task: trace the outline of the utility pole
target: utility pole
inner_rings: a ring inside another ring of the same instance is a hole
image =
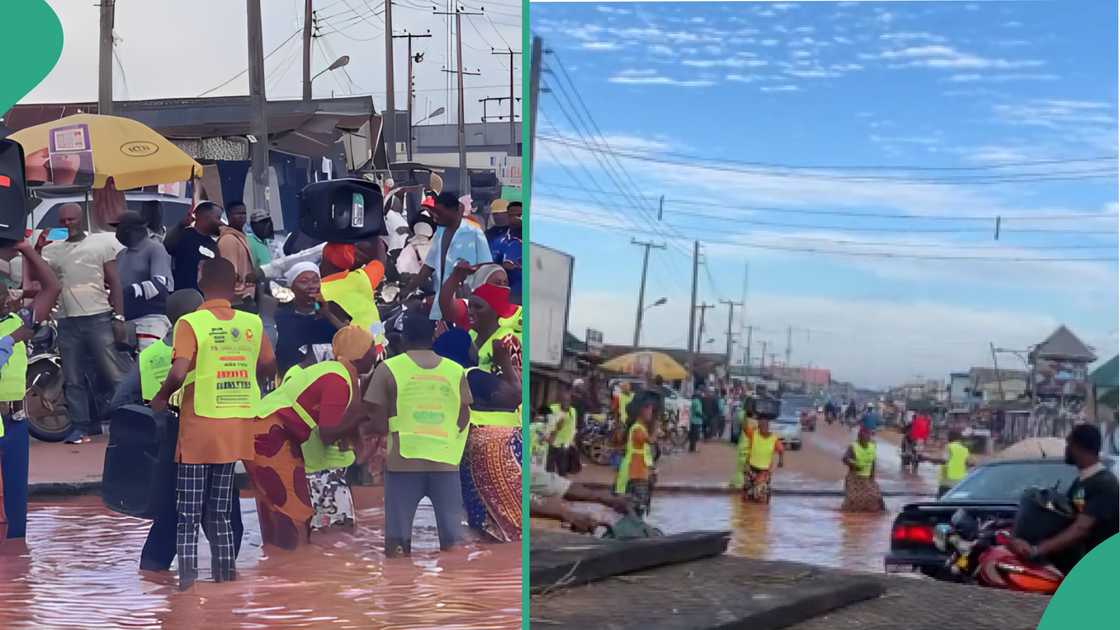
[[[762,348],[762,352],[760,358],[760,371],[764,369],[765,365],[765,361],[767,346],[767,341],[761,342]]]
[[[698,281],[699,253],[699,241],[694,241],[691,299],[689,313],[688,349],[687,370],[687,377],[685,395],[691,396],[694,385],[693,369],[694,365],[694,358],[695,318]]]
[[[990,346],[997,383],[999,393],[1001,402],[1005,400],[1005,396],[1003,388],[1001,374],[999,369],[995,345],[990,342]]]
[[[785,367],[789,368],[791,364],[791,353],[792,349],[791,345],[792,335],[792,326],[787,326],[787,341],[785,353]]]
[[[386,113],[383,118],[384,137],[386,142],[387,160],[388,165],[392,165],[396,161],[396,117],[394,87],[394,66],[392,12],[392,0],[384,0],[384,18],[385,27],[386,81]]]
[[[267,209],[267,174],[269,143],[266,113],[266,103],[262,37],[261,30],[261,0],[247,0],[248,40],[248,60],[251,109],[250,115],[252,133],[256,140],[252,144],[252,159],[251,170],[253,185],[253,209]]]
[[[113,30],[115,19],[115,0],[100,0],[100,22],[98,92],[98,113],[102,115],[113,115],[113,106],[112,66],[113,60]]]
[[[745,355],[744,364],[748,371],[749,376],[750,360],[750,353],[753,329],[753,326],[746,326],[747,334],[747,340],[745,346]]]
[[[461,16],[484,15],[480,12],[466,12],[457,7],[454,12],[434,12],[435,15],[454,15],[455,21],[457,56],[457,67],[455,71],[445,70],[447,72],[456,74],[458,82],[458,141],[459,163],[459,196],[470,194],[470,187],[466,161],[466,151],[465,114],[463,76],[467,74],[478,77],[478,72],[470,73],[463,70],[461,23]],[[392,0],[386,0],[387,5]]]
[[[659,199],[658,221],[661,221],[663,216],[663,212],[665,197],[664,195],[661,195]]]
[[[514,56],[522,53],[509,48],[505,51],[492,51],[493,55],[509,55],[509,98],[510,103],[509,116],[509,126],[510,142],[509,157],[513,157],[517,155],[517,140],[515,132],[515,104],[516,100],[514,82]]]
[[[408,160],[412,162],[413,154],[413,123],[414,83],[413,64],[422,62],[423,58],[423,53],[417,53],[414,58],[412,44],[413,39],[431,38],[430,29],[425,34],[421,35],[415,35],[411,34],[406,31],[404,35],[392,35],[392,39],[406,39],[408,52],[407,101],[408,122],[407,155]]]
[[[729,307],[729,314],[727,334],[727,358],[728,368],[730,371],[732,359],[732,354],[733,334],[732,330],[733,326],[734,312],[736,306],[743,307],[743,302],[737,302],[729,300],[720,300],[720,304],[727,304]]]
[[[644,248],[642,273],[641,278],[636,317],[633,345],[634,349],[637,349],[639,345],[644,305],[644,296],[650,249],[666,249],[666,244],[656,244],[651,241],[638,241],[632,237],[631,245],[638,245]]]
[[[700,310],[699,338],[697,341],[697,352],[702,352],[704,342],[703,338],[705,329],[705,319],[706,311],[710,309],[714,309],[716,305],[712,304],[708,304],[706,302],[696,306],[696,308]]]
[[[313,0],[305,0],[304,10],[303,39],[302,79],[303,83],[302,101],[308,102],[312,99],[311,78],[311,53],[312,29],[314,17],[313,12]]]
[[[535,143],[536,133],[535,133],[539,107],[540,73],[542,46],[541,37],[533,37],[530,59],[530,107],[529,112],[530,116],[529,157],[527,179],[531,185]],[[695,300],[695,291],[692,299]]]

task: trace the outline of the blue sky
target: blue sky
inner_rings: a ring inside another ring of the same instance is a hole
[[[642,249],[629,244],[631,237],[668,243],[652,253],[646,303],[664,295],[669,303],[646,312],[643,344],[684,346],[687,334],[691,240],[701,239],[705,265],[700,272],[700,300],[740,299],[749,264],[746,318],[733,326],[754,325],[752,356],[757,360],[763,340],[782,360],[789,326],[793,326],[791,362],[831,368],[835,378],[879,386],[992,363],[987,344],[1020,349],[1040,341],[1063,322],[1107,360],[1117,349],[1117,18],[1115,2],[1097,1],[1070,4],[1051,2],[970,2],[532,4],[531,27],[552,53],[545,53],[532,212],[532,240],[576,256],[570,330],[601,329],[610,343],[631,342]],[[710,349],[724,349],[728,314],[723,306],[708,312]],[[663,222],[655,220],[659,195],[666,196]],[[996,215],[1002,216],[1000,240],[993,240]],[[1014,356],[1003,356],[1001,366],[1022,366]]]

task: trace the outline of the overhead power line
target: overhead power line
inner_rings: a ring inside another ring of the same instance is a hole
[[[796,171],[758,168],[718,162],[708,158],[672,153],[657,154],[625,150],[585,147],[590,151],[609,151],[613,156],[675,166],[723,172],[743,173],[780,178],[825,180],[856,183],[889,182],[904,184],[939,185],[984,185],[1010,183],[1024,183],[1038,181],[1061,181],[1115,178],[1117,173],[1115,167],[1105,169],[1098,167],[1093,170],[1034,173],[1000,174],[930,178],[894,176],[851,175],[800,170]],[[572,139],[554,136],[538,135],[539,141],[570,145],[578,147],[582,145]],[[665,158],[658,155],[674,156],[678,159]]]
[[[1078,212],[1030,215],[1005,215],[1001,214],[983,215],[960,215],[869,212],[842,210],[833,210],[791,207],[757,206],[738,206],[721,203],[674,199],[665,198],[664,204],[674,206],[709,206],[722,209],[752,212],[771,212],[787,214],[800,214],[892,219],[943,221],[994,221],[998,215],[1005,221],[1055,221],[1106,218],[1118,218],[1117,212]],[[584,191],[588,190],[585,186],[541,180],[534,178],[534,186]],[[595,192],[608,192],[600,189]]]
[[[809,253],[868,258],[903,259],[953,261],[998,262],[1098,262],[1117,261],[1117,256],[1071,257],[990,256],[958,256],[887,252],[877,252],[829,249],[813,247],[800,247],[775,244],[710,238],[706,236],[682,235],[673,238],[687,240],[698,240],[702,243],[734,246],[746,249],[758,249],[791,252]],[[581,220],[581,225],[618,229],[619,225],[587,218]],[[635,229],[639,234],[657,234],[647,230]]]
[[[248,67],[218,85],[199,94],[198,97],[203,97],[231,83],[248,72]],[[296,30],[283,41],[262,58],[266,60],[276,53],[294,38],[302,32],[302,26]]]

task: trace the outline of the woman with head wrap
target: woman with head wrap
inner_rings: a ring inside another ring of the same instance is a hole
[[[326,441],[321,435],[339,426],[346,410],[358,389],[359,375],[372,368],[376,354],[372,336],[366,329],[348,325],[337,332],[331,341],[334,360],[317,363],[295,373],[262,399],[256,415],[260,418],[254,432],[254,460],[244,464],[255,489],[263,542],[291,549],[306,541],[312,531],[338,524],[353,524],[355,512],[351,493],[345,479],[345,471],[355,460],[355,454]]]
[[[504,269],[495,265],[482,265],[475,269],[460,262],[441,288],[440,299],[446,313],[458,320],[449,334],[466,328],[473,343],[469,347],[470,361],[478,366],[468,370],[467,376],[472,395],[470,432],[460,468],[464,504],[470,526],[496,540],[506,542],[521,539],[521,457],[522,443],[520,402],[521,398],[521,333],[508,323],[516,320],[517,308],[509,303],[509,291]],[[453,297],[468,279],[469,298],[457,300]]]
[[[326,316],[320,304],[320,278],[318,266],[310,262],[301,262],[291,267],[285,274],[285,279],[294,296],[292,301],[279,307],[275,316],[278,334],[276,353],[279,371],[281,375],[301,361],[302,357],[301,347],[330,343],[336,331],[336,327]]]

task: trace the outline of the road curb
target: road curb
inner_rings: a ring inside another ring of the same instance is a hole
[[[101,493],[103,483],[101,479],[77,482],[40,482],[28,484],[28,496],[32,498],[46,497],[97,495]],[[246,473],[235,473],[235,481],[240,489],[249,488],[249,480]]]

